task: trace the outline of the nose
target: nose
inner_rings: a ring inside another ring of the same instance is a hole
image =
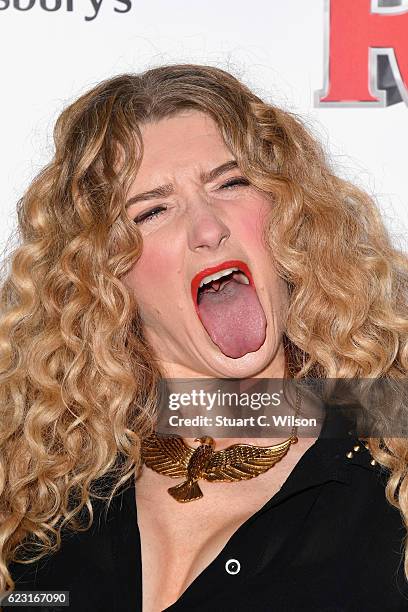
[[[214,250],[220,247],[230,237],[230,231],[226,224],[220,218],[215,212],[207,201],[203,198],[199,203],[195,202],[195,204],[190,210],[189,216],[188,243],[190,250],[197,251],[200,249],[207,249]]]

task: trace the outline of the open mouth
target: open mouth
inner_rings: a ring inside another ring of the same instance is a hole
[[[249,352],[254,352],[262,346],[266,336],[266,318],[258,297],[252,275],[247,264],[239,260],[230,260],[211,268],[207,268],[198,273],[191,282],[191,289],[192,297],[198,317],[212,340],[227,357],[238,358]]]
[[[248,266],[244,262],[237,260],[223,262],[223,263],[217,266],[203,270],[194,277],[191,284],[193,300],[198,313],[198,306],[201,300],[203,293],[211,291],[213,292],[218,291],[224,287],[226,283],[232,280],[245,284],[255,286]]]

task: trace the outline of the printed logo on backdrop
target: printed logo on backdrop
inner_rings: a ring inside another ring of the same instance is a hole
[[[49,13],[54,13],[58,11],[62,13],[79,13],[84,14],[85,21],[92,21],[98,17],[101,8],[109,8],[117,13],[128,13],[132,7],[132,0],[0,0],[0,11],[13,10],[24,12],[32,10],[42,10]]]
[[[325,39],[324,62],[324,89],[315,92],[315,107],[385,107],[402,102],[408,106],[408,0],[325,0]]]

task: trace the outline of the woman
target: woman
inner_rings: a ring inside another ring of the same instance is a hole
[[[408,365],[407,256],[393,248],[374,203],[366,194],[332,174],[318,145],[296,117],[262,101],[226,71],[206,66],[174,65],[106,80],[64,110],[55,127],[56,156],[31,185],[17,207],[21,240],[11,259],[11,269],[2,287],[1,352],[3,422],[1,437],[0,590],[69,591],[71,609],[78,610],[202,610],[408,610],[408,560],[403,548],[404,524],[408,518],[406,440],[370,438],[365,446],[356,438],[309,437],[271,438],[184,438],[170,458],[169,443],[155,436],[159,385],[162,380],[205,378],[405,378]],[[209,477],[212,454],[234,444],[250,443],[265,462],[264,446],[272,446],[279,460],[268,464],[259,476],[214,483]],[[42,604],[42,610],[59,609],[59,602]]]

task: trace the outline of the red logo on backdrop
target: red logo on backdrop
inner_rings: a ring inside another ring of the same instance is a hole
[[[315,106],[353,106],[384,107],[404,101],[408,107],[408,0],[326,0],[325,53],[325,76],[324,89],[316,92]]]

